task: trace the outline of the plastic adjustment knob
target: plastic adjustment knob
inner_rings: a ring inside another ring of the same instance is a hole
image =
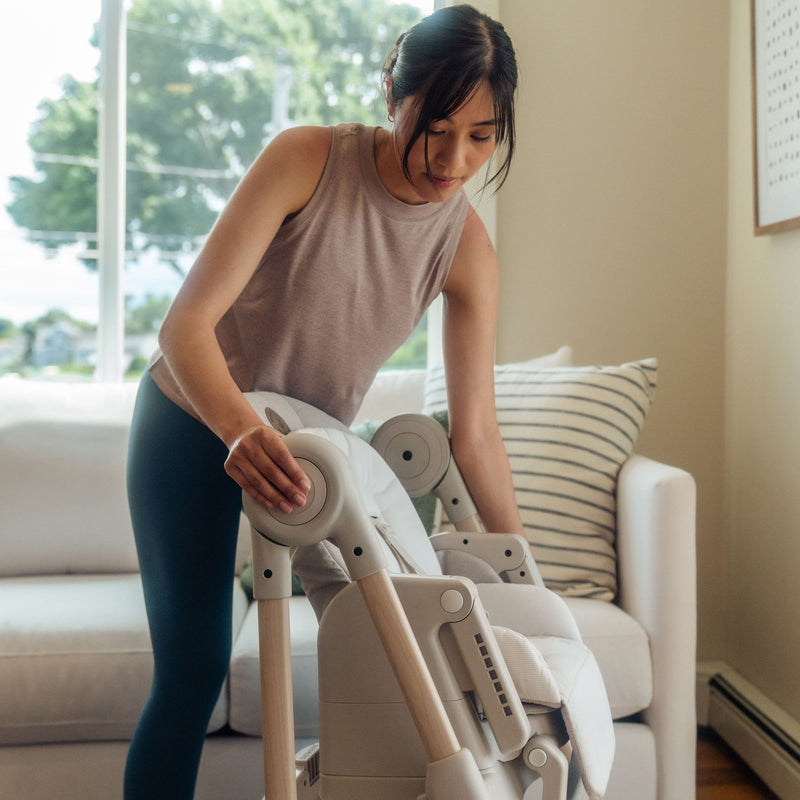
[[[297,463],[307,476],[311,485],[306,497],[306,504],[301,507],[294,507],[291,512],[287,514],[277,509],[272,509],[267,512],[276,520],[286,525],[297,526],[306,524],[318,516],[325,503],[327,494],[325,480],[319,468],[312,462],[301,457],[296,459]]]
[[[548,759],[547,753],[543,750],[538,748],[533,748],[527,755],[527,760],[530,767],[537,770],[542,768],[547,763]]]
[[[448,589],[441,594],[440,601],[441,608],[446,612],[452,614],[461,611],[464,606],[464,599],[459,591],[455,589]]]
[[[401,414],[387,421],[374,434],[371,444],[385,460],[400,480],[410,497],[419,497],[433,491],[442,480],[450,464],[450,447],[449,438],[443,427],[433,419],[420,414]]]
[[[254,529],[275,543],[287,546],[299,546],[315,544],[328,536],[325,520],[325,506],[336,505],[331,499],[328,485],[322,472],[316,464],[302,457],[296,457],[297,462],[308,477],[311,485],[306,497],[306,504],[301,507],[294,507],[291,513],[287,514],[277,509],[268,509],[258,503],[246,492],[242,492],[243,508]]]

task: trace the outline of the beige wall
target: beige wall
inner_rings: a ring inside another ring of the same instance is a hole
[[[800,240],[800,230],[762,238],[753,236],[749,26],[749,3],[744,0],[675,0],[669,3],[500,0],[499,15],[516,42],[522,73],[519,115],[520,145],[513,175],[498,199],[497,243],[503,272],[502,316],[498,333],[498,360],[519,359],[571,342],[581,363],[613,363],[653,354],[660,359],[659,391],[638,449],[692,471],[698,483],[699,658],[725,660],[792,716],[800,719],[800,591]]]
[[[723,487],[723,408],[724,404],[728,29],[728,0],[673,0],[651,4],[635,0],[500,0],[499,15],[515,42],[522,72],[518,119],[519,149],[512,176],[499,196],[497,245],[501,263],[503,290],[498,339],[498,360],[514,360],[549,351],[564,343],[573,344],[577,363],[615,363],[653,355],[660,359],[659,389],[637,450],[692,471],[698,483],[699,591],[699,656],[705,660],[725,657]]]
[[[750,76],[749,3],[731,0],[729,187],[727,303],[727,411],[726,434],[728,563],[730,577],[726,595],[727,625],[726,660],[794,718],[800,719],[800,474],[800,230],[755,238],[753,234],[753,205]]]

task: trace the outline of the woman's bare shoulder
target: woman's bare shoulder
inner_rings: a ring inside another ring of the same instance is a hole
[[[266,147],[262,153],[262,157],[268,157],[271,161],[290,165],[294,168],[299,168],[309,171],[321,171],[328,157],[332,140],[332,128],[315,126],[301,126],[288,129],[277,135]]]
[[[281,132],[266,146],[249,171],[246,182],[267,191],[267,197],[279,191],[288,202],[287,213],[294,213],[305,205],[315,190],[327,161],[332,141],[332,130],[325,127],[301,126]]]
[[[286,129],[277,135],[267,147],[277,147],[285,151],[297,151],[308,156],[321,155],[324,159],[329,151],[332,138],[332,128],[324,126],[299,126]]]

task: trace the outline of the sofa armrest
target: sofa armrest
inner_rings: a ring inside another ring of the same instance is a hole
[[[622,467],[618,480],[617,539],[620,606],[643,626],[649,636],[653,662],[653,701],[644,714],[656,737],[659,779],[659,800],[692,800],[695,795],[695,766],[696,717],[695,708],[696,635],[696,547],[695,534],[696,489],[693,477],[683,470],[634,454]]]

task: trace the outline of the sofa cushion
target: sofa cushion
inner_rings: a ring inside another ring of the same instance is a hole
[[[121,575],[29,577],[0,579],[0,744],[130,738],[148,694],[152,676],[152,656],[141,584],[138,574]],[[208,730],[220,729],[227,722],[227,694],[223,689]],[[234,585],[234,632],[239,630],[246,608],[244,593]]]
[[[138,567],[128,513],[125,486],[125,461],[131,415],[137,387],[135,383],[113,384],[48,382],[2,379],[0,413],[0,576],[76,573],[136,572]],[[38,498],[35,487],[42,487]]]
[[[306,597],[293,597],[290,601],[290,615],[295,736],[314,737],[319,735],[317,656],[317,637],[318,623],[314,612]],[[260,736],[262,731],[260,693],[257,605],[252,603],[233,647],[229,680],[230,710],[230,725],[233,730],[244,734]]]
[[[620,467],[631,453],[655,392],[657,364],[654,358],[620,366],[540,368],[522,364],[496,370],[495,383],[497,418],[510,461],[517,501],[534,557],[547,586],[566,596],[583,596],[611,600],[616,594],[616,484]],[[436,404],[426,403],[428,414],[441,409]]]
[[[615,604],[583,598],[565,598],[566,603],[575,618],[583,640],[595,656],[605,685],[614,719],[622,719],[648,708],[652,700],[653,690],[652,676],[653,668],[649,640],[646,632],[638,622]]]
[[[31,420],[0,427],[0,483],[2,494],[0,505],[0,576],[75,573],[133,572],[139,569],[128,511],[125,484],[125,464],[129,427],[127,422],[95,422]],[[42,487],[37,503],[36,487]]]
[[[379,371],[366,394],[354,419],[354,425],[369,420],[384,420],[402,413],[419,412],[422,407],[427,371],[423,369],[387,369]]]

